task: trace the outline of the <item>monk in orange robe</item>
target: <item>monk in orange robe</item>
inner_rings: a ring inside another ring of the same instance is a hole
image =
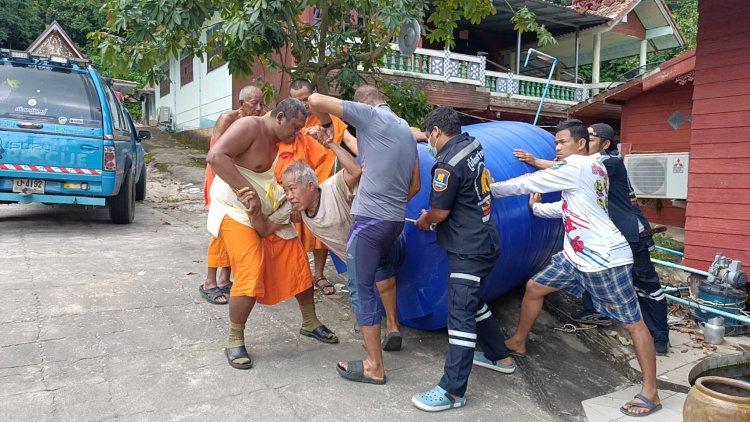
[[[231,288],[230,278],[231,268],[229,257],[224,242],[216,237],[212,236],[207,251],[207,273],[205,281],[199,288],[202,297],[211,304],[224,304],[228,302],[229,292]],[[231,124],[243,116],[261,116],[265,107],[263,92],[256,86],[248,85],[239,92],[239,105],[238,109],[225,112],[220,115],[213,128],[209,144],[209,151],[213,148],[215,143]],[[210,203],[210,187],[214,178],[213,170],[208,163],[205,170],[204,185],[204,199],[206,208]],[[219,276],[218,268],[222,269]]]
[[[320,184],[331,175],[336,158],[330,149],[326,149],[314,138],[305,134],[308,128],[321,125],[320,121],[313,113],[309,113],[307,99],[313,92],[310,82],[303,80],[295,80],[290,85],[289,96],[301,101],[308,110],[308,115],[305,125],[291,144],[279,143],[278,148],[279,153],[275,171],[276,180],[281,180],[281,175],[288,165],[297,160],[305,161],[315,172]],[[335,294],[335,287],[324,277],[324,269],[328,251],[325,245],[313,235],[311,231],[299,221],[296,226],[301,241],[306,252],[312,252],[314,257],[314,265],[313,284],[326,295]],[[344,122],[332,115],[330,124],[333,128],[333,140],[336,144],[340,144],[344,138],[355,139],[346,131],[347,126]]]

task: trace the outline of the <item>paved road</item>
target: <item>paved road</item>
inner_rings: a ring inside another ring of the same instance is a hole
[[[0,205],[0,289],[5,293],[0,305],[0,420],[246,420],[259,421],[400,420],[542,421],[585,420],[580,401],[631,383],[609,362],[590,350],[575,336],[551,329],[562,324],[550,314],[544,313],[530,343],[532,354],[514,375],[503,375],[478,367],[471,375],[466,409],[431,416],[414,408],[409,401],[413,393],[430,387],[439,380],[447,344],[445,331],[429,332],[405,329],[405,350],[385,355],[388,385],[374,386],[348,382],[335,375],[335,361],[362,357],[361,341],[349,332],[353,324],[347,295],[332,299],[319,297],[319,318],[341,336],[340,345],[325,345],[298,334],[300,317],[294,300],[272,307],[257,306],[248,324],[247,341],[256,365],[251,371],[237,371],[228,366],[221,350],[226,336],[226,307],[205,304],[197,290],[204,274],[205,216],[195,186],[169,178],[152,167],[149,198],[137,206],[135,223],[123,226],[110,224],[107,210],[38,205]],[[493,305],[495,315],[511,328],[518,306],[518,297],[510,297]]]

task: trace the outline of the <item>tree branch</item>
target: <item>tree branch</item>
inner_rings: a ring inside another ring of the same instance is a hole
[[[329,6],[326,2],[321,5],[320,14],[319,36],[318,51],[318,63],[322,65],[325,64],[325,60],[326,46],[327,44],[326,39],[328,31],[329,21]]]
[[[396,29],[393,29],[383,40],[379,46],[372,52],[368,52],[362,53],[356,56],[356,60],[363,62],[371,59],[375,57],[379,57],[390,43],[390,41],[396,33]],[[321,70],[326,74],[332,70],[338,68],[346,62],[346,58],[341,58],[326,64]]]

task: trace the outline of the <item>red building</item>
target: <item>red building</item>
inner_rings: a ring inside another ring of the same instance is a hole
[[[720,5],[705,1],[699,2],[699,20],[697,48],[662,64],[659,68],[570,108],[569,115],[588,122],[607,121],[618,129],[625,154],[689,152],[687,201],[653,200],[645,201],[644,213],[655,223],[685,227],[685,265],[706,269],[717,251],[750,264],[750,149],[747,144],[750,139],[750,59],[747,53],[750,30],[744,23],[750,16],[750,9],[744,0],[726,0]]]

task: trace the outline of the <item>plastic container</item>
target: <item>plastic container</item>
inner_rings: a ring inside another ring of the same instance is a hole
[[[501,254],[488,280],[482,287],[482,296],[485,301],[493,300],[509,290],[527,281],[531,276],[545,265],[553,254],[561,249],[563,237],[562,226],[560,219],[542,219],[534,217],[528,205],[528,195],[494,199],[491,212],[501,238]],[[447,257],[445,251],[436,244],[436,233],[420,231],[412,223],[406,222],[404,230],[406,247],[404,261],[397,273],[397,295],[399,320],[405,325],[421,329],[437,329],[445,327],[447,322]],[[462,129],[481,141],[485,154],[485,164],[496,181],[512,178],[536,170],[530,166],[513,157],[512,150],[518,148],[528,150],[539,158],[554,159],[554,136],[539,128],[522,122],[501,121],[466,126]],[[435,161],[423,143],[418,148],[420,163],[421,191],[407,204],[407,218],[417,218],[421,209],[427,209],[431,186],[431,169]],[[559,193],[543,195],[542,201],[549,202],[560,200]]]

